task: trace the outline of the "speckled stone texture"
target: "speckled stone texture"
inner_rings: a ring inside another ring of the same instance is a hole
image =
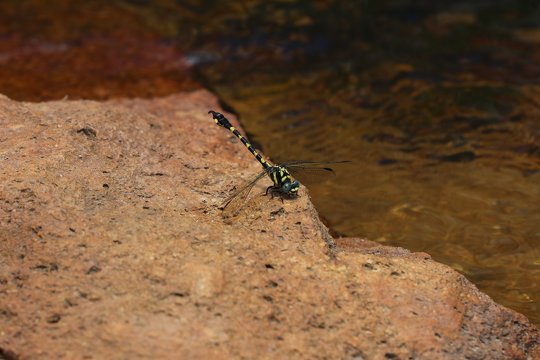
[[[363,239],[335,239],[337,248],[331,253],[326,246],[334,241],[320,221],[304,187],[298,200],[283,201],[261,196],[267,182],[255,189],[243,212],[233,218],[224,218],[218,207],[234,187],[259,170],[259,166],[231,134],[216,126],[206,111],[219,109],[215,96],[203,90],[151,100],[71,101],[19,103],[0,96],[0,359],[134,359],[138,358],[187,359],[298,359],[540,359],[539,331],[523,316],[496,304],[456,271],[430,259],[429,255],[379,245]]]

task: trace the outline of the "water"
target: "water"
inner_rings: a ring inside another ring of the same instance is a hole
[[[0,3],[0,39],[0,92],[17,99],[37,101],[64,97],[102,99],[125,96],[158,96],[196,87],[193,76],[218,93],[225,103],[236,111],[251,140],[274,160],[353,160],[352,164],[337,167],[338,178],[311,186],[309,190],[323,218],[340,234],[362,237],[427,253],[461,272],[497,301],[524,314],[540,325],[540,118],[540,6],[533,1],[454,1],[450,6],[428,1],[387,0],[350,2],[338,1],[229,2],[225,1],[171,1],[155,2],[118,0],[100,4],[44,5],[31,1]]]

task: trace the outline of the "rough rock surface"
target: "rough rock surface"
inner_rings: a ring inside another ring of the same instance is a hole
[[[216,99],[204,90],[152,100],[66,101],[33,104],[15,102],[0,96],[0,333],[0,358],[15,359],[235,358],[470,359],[540,359],[539,331],[523,316],[496,304],[462,276],[424,254],[379,245],[362,239],[336,239],[337,250],[330,254],[326,245],[332,241],[302,187],[300,199],[282,202],[259,196],[263,183],[238,217],[224,219],[218,207],[233,187],[260,169],[231,134],[216,126],[205,112],[218,108]]]

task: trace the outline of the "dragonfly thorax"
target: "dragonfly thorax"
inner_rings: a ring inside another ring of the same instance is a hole
[[[299,189],[299,184],[298,180],[293,179],[290,174],[286,167],[280,166],[272,166],[267,170],[269,176],[274,184],[273,188],[284,194],[296,195]]]

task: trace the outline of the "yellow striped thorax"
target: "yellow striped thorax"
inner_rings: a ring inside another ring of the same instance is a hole
[[[287,169],[281,166],[273,166],[267,170],[269,176],[274,184],[274,187],[280,190],[283,194],[296,195],[299,188],[299,184],[298,180],[294,180]]]

